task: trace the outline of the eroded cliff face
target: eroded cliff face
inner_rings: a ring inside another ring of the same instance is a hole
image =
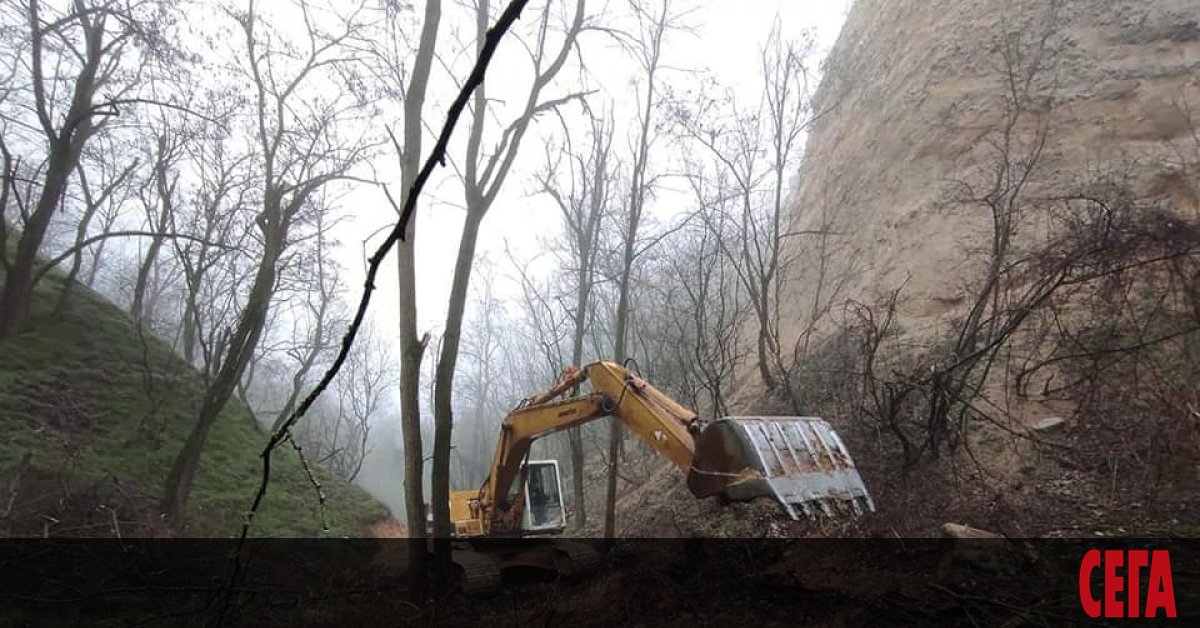
[[[818,337],[838,324],[847,300],[872,302],[902,286],[897,317],[909,338],[933,338],[970,297],[972,281],[982,270],[980,251],[988,246],[989,213],[961,199],[986,192],[1005,153],[1016,166],[1037,154],[1028,194],[1052,195],[1103,177],[1121,176],[1138,194],[1165,197],[1181,212],[1200,212],[1200,189],[1191,155],[1197,154],[1196,121],[1200,121],[1200,0],[857,0],[830,58],[816,108],[824,113],[812,129],[791,212],[786,253],[791,262],[781,302],[783,347],[791,347],[811,327]],[[742,389],[755,389],[753,373],[747,368]],[[1010,133],[1003,132],[1015,108],[1020,108]]]
[[[929,535],[949,520],[1015,535],[1137,534],[1191,525],[1200,495],[1200,401],[1194,386],[1200,359],[1200,155],[1200,0],[857,0],[827,65],[789,218],[780,319],[784,363],[793,362],[788,385],[765,395],[754,363],[740,372],[734,410],[767,414],[819,414],[833,422],[849,446],[880,511],[876,515],[829,529],[694,500],[683,488],[681,473],[668,469],[619,503],[625,534],[793,536],[838,534]],[[1126,325],[1190,330],[1187,341],[1130,359],[1060,367],[1044,353],[1076,348],[1051,336],[1103,331],[1114,314],[1119,343]],[[1124,216],[1123,226],[1167,240],[1174,230],[1189,262],[1170,284],[1123,240],[1083,229],[1076,239],[1062,225],[1102,226],[1109,209]],[[1112,295],[1088,278],[1029,308],[1025,287],[1068,266],[1073,254],[1089,264],[1095,249],[1115,268],[1128,261],[1139,269]],[[979,301],[985,317],[1011,323],[1009,303],[1036,311],[994,345],[995,327],[964,343],[959,332]],[[890,294],[898,295],[890,334],[874,336],[851,325],[866,312],[883,319]],[[1011,221],[1011,241],[996,273],[995,221]],[[1053,366],[1022,371],[1037,374],[1033,385],[1014,385],[1020,361]],[[958,367],[980,347],[1000,347],[985,360]],[[1101,217],[1095,222],[1069,222],[1078,205]],[[1091,377],[1088,387],[1059,387],[1080,372]],[[953,448],[933,441],[935,429],[958,440]],[[1154,315],[1145,314],[1130,297],[1148,296]],[[887,348],[864,354],[864,345],[883,337]],[[981,279],[1001,275],[994,293]]]

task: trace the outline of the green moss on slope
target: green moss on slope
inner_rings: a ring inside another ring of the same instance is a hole
[[[59,316],[49,314],[63,286],[61,277],[50,276],[39,284],[32,330],[0,341],[0,535],[110,536],[117,522],[123,535],[154,535],[166,529],[157,516],[164,478],[193,423],[203,388],[202,377],[153,335],[141,333],[127,314],[88,288],[76,285]],[[212,430],[190,500],[188,536],[236,536],[261,476],[260,450],[267,439],[242,402],[232,400]],[[293,450],[284,447],[273,456],[272,484],[253,528],[255,536],[321,536],[318,499]],[[368,522],[387,515],[387,508],[357,487],[314,468],[327,496],[326,515],[330,536],[353,536]]]

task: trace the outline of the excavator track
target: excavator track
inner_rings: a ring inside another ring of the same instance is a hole
[[[491,593],[499,590],[502,584],[500,567],[491,556],[476,551],[468,546],[461,548],[455,548],[452,552],[452,560],[459,569],[460,575],[460,584],[464,593],[470,595],[477,595]]]
[[[569,580],[581,579],[594,572],[601,565],[602,557],[596,550],[586,543],[557,539],[541,539],[512,540],[503,543],[485,542],[474,546],[467,544],[456,546],[452,553],[452,559],[459,571],[462,590],[466,595],[484,595],[496,592],[502,587],[502,573],[505,569],[535,567]]]
[[[602,559],[600,554],[588,544],[560,539],[555,539],[548,542],[555,552],[563,559],[558,568],[560,575],[567,578],[577,578],[585,576],[593,572],[600,566]]]

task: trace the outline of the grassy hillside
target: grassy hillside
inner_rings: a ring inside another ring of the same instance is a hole
[[[202,389],[202,377],[154,336],[142,334],[127,314],[88,288],[76,285],[59,316],[50,316],[64,279],[50,276],[39,285],[33,330],[0,342],[0,535],[112,536],[116,522],[124,536],[150,536],[166,530],[156,514],[165,476],[194,419]],[[190,501],[188,536],[228,536],[237,534],[260,477],[261,462],[258,456],[266,437],[243,404],[233,400],[212,430]],[[273,459],[273,481],[254,528],[255,536],[316,536],[322,534],[317,497],[294,452],[285,447]],[[387,509],[362,490],[315,469],[327,495],[326,512],[330,536],[354,536],[369,522],[386,516]]]

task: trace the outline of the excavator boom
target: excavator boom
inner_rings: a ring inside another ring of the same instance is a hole
[[[520,403],[503,421],[489,476],[477,491],[452,491],[450,509],[459,548],[452,553],[466,593],[484,593],[499,587],[501,571],[511,568],[548,569],[562,577],[580,576],[601,564],[598,553],[586,544],[563,539],[532,540],[527,537],[561,533],[567,524],[557,461],[529,459],[531,444],[538,438],[610,415],[687,474],[687,487],[698,499],[717,495],[736,502],[765,497],[778,502],[789,516],[854,516],[875,508],[842,440],[825,420],[813,417],[755,416],[724,417],[707,423],[625,367],[601,360],[579,369],[569,368],[553,389]],[[584,382],[590,384],[591,392],[573,395]]]
[[[505,418],[488,479],[478,492],[456,492],[452,506],[458,532],[464,536],[498,536],[525,534],[530,445],[537,438],[610,415],[686,473],[689,490],[697,497],[721,496],[736,502],[765,497],[778,501],[788,516],[854,516],[875,508],[851,457],[839,436],[827,422],[817,417],[756,416],[726,417],[707,423],[624,366],[600,360],[579,369],[568,369],[552,390],[527,400]],[[586,382],[592,392],[572,397],[564,396]]]

